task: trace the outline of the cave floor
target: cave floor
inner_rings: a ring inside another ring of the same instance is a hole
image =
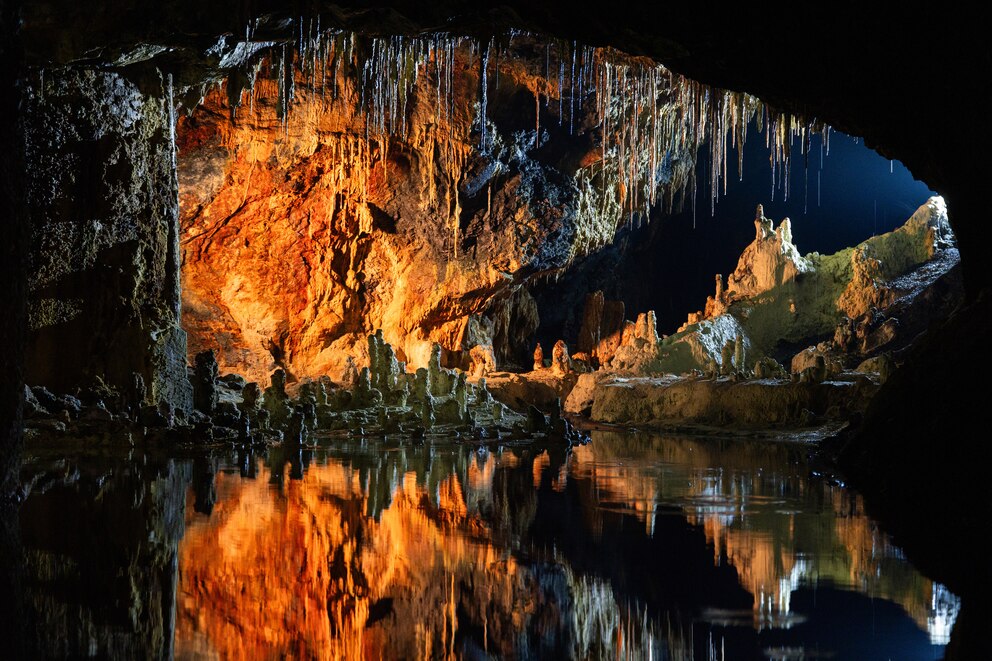
[[[637,658],[798,658],[815,653],[840,658],[936,658],[946,643],[958,609],[958,598],[917,572],[865,511],[860,495],[809,465],[809,443],[760,440],[714,434],[651,433],[591,427],[592,442],[570,450],[431,438],[418,444],[402,439],[323,437],[314,448],[152,450],[143,446],[31,444],[21,476],[29,491],[20,516],[26,622],[43,656],[175,656],[179,658],[370,657],[602,657],[621,653]]]

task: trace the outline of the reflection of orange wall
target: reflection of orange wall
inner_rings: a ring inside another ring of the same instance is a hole
[[[412,473],[407,474],[378,522],[366,517],[357,476],[336,464],[311,467],[303,480],[287,482],[281,494],[268,484],[264,468],[256,481],[221,473],[217,478],[219,500],[210,518],[190,514],[186,536],[181,545],[176,636],[177,654],[198,653],[225,658],[437,657],[452,652],[457,601],[475,602],[481,620],[498,629],[517,626],[534,608],[514,601],[523,588],[515,563],[488,543],[476,541],[475,534],[486,532],[478,521],[468,520],[461,484],[456,476],[447,477],[439,486],[440,508],[434,509]],[[382,598],[393,598],[391,627],[367,626],[372,606]],[[466,584],[475,592],[469,598],[463,594]]]
[[[490,654],[511,655],[518,632],[538,621],[555,620],[558,605],[545,603],[534,575],[493,539],[526,534],[511,527],[532,519],[506,513],[495,470],[513,465],[539,483],[551,464],[539,456],[531,467],[508,452],[483,461],[475,457],[427,490],[413,472],[398,471],[389,506],[376,519],[369,515],[370,499],[361,489],[359,474],[333,461],[311,465],[301,481],[287,481],[281,491],[268,483],[268,473],[262,466],[257,480],[245,480],[228,473],[217,474],[218,502],[209,518],[188,511],[187,533],[180,546],[176,639],[177,655],[197,653],[224,658],[434,658],[452,655],[459,611],[486,633]],[[665,480],[657,469],[657,457],[620,461],[603,455],[595,444],[574,449],[568,469],[570,484],[583,483],[578,490],[590,533],[598,534],[600,505],[622,506],[644,522],[649,535],[655,502],[682,502],[689,522],[700,526],[714,549],[716,563],[725,559],[737,569],[742,586],[755,595],[755,625],[768,625],[789,611],[789,596],[797,578],[831,579],[902,604],[925,631],[931,583],[900,563],[882,564],[894,556],[860,504],[835,489],[824,502],[824,509],[787,516],[754,506],[771,488],[765,483],[695,479]],[[566,566],[563,570],[574,597],[573,626],[586,632],[601,626],[603,639],[619,645],[615,602],[609,589],[584,577],[574,577]],[[743,503],[744,516],[706,509],[721,497]],[[548,476],[553,486],[564,487],[562,474]],[[807,563],[796,558],[797,548],[807,553]],[[492,512],[492,519],[483,519],[479,511]],[[384,619],[369,623],[373,613]]]
[[[217,478],[219,500],[209,520],[193,514],[180,550],[180,580],[177,615],[177,650],[190,649],[218,654],[222,658],[274,658],[282,655],[327,657],[325,651],[347,652],[360,649],[360,628],[347,626],[367,613],[367,600],[344,601],[342,593],[354,589],[355,578],[351,573],[356,544],[347,531],[357,518],[334,501],[321,497],[322,492],[341,496],[351,480],[340,470],[330,466],[326,471],[310,471],[305,481],[288,483],[282,496],[274,494],[265,480],[245,481],[222,472]],[[344,559],[345,574],[332,580],[327,562],[337,554]],[[329,618],[337,624],[342,635],[333,644],[328,627]],[[346,608],[355,611],[348,623],[341,615]]]

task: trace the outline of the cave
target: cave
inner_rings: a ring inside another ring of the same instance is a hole
[[[563,3],[167,3],[152,8],[127,0],[92,7],[46,0],[1,4],[3,83],[4,341],[0,453],[0,618],[11,658],[365,658],[807,658],[984,658],[990,577],[978,537],[992,509],[981,475],[990,460],[980,421],[989,319],[982,130],[992,58],[962,12],[851,17],[804,7],[783,14],[739,8],[720,13],[620,1],[595,17]]]

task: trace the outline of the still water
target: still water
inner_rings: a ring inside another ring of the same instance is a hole
[[[567,454],[534,447],[479,447],[441,441],[419,445],[386,440],[326,440],[318,449],[286,456],[279,448],[260,453],[216,451],[169,457],[107,450],[73,456],[36,449],[24,468],[33,490],[21,513],[25,604],[36,645],[48,656],[219,658],[371,658],[940,659],[959,605],[955,597],[917,572],[867,515],[856,492],[809,473],[806,445],[594,431],[592,442]]]

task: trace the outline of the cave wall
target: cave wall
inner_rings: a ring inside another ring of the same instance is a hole
[[[493,344],[498,361],[525,364],[539,319],[528,288],[535,278],[560,273],[579,256],[609,243],[628,210],[660,189],[659,199],[680,189],[695,162],[694,140],[670,128],[689,116],[674,84],[667,99],[658,71],[618,56],[607,65],[602,53],[521,36],[499,47],[466,39],[367,39],[346,34],[307,41],[294,58],[275,48],[252,65],[240,88],[235,78],[210,91],[178,128],[184,328],[189,332],[189,353],[218,348],[220,368],[263,381],[278,366],[295,376],[342,375],[348,359],[365,362],[365,337],[377,328],[413,367],[425,365],[433,341],[442,344],[450,364],[459,365],[475,344]],[[653,83],[659,88],[657,142],[646,119],[640,137],[605,136],[600,116],[627,128],[636,102],[610,91],[601,77],[610,68],[612,78],[641,86]]]
[[[66,391],[90,385],[99,377],[135,404],[144,403],[135,377],[140,377],[149,399],[187,409],[192,391],[186,379],[185,335],[179,326],[178,210],[176,187],[171,79],[156,72],[126,74],[108,69],[67,68],[38,71],[25,82],[24,130],[27,166],[27,198],[32,226],[29,283],[29,334],[26,381]]]

